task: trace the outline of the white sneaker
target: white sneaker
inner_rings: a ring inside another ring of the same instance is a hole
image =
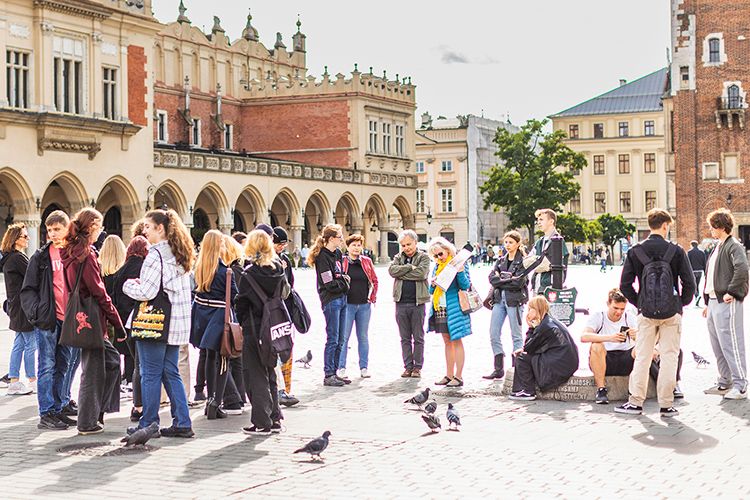
[[[26,395],[31,394],[32,390],[24,385],[22,382],[18,381],[10,384],[8,388],[7,395]]]
[[[370,376],[367,368],[364,368],[360,370],[361,376],[361,378],[370,378]]]
[[[747,391],[741,391],[734,387],[722,397],[725,399],[734,400],[738,400],[747,399]]]
[[[337,372],[337,376],[340,378],[346,378],[346,369],[344,368],[340,368]]]
[[[37,393],[37,384],[36,380],[32,381],[29,381],[29,385],[28,386],[31,391],[32,394]]]

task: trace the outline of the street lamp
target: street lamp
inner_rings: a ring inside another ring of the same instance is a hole
[[[432,225],[431,224],[433,217],[430,207],[428,207],[428,211],[426,217],[428,225]]]

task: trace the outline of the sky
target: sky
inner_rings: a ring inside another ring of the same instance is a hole
[[[193,25],[210,32],[214,15],[219,16],[230,40],[238,39],[245,25],[248,8],[252,9],[253,23],[266,47],[273,47],[277,31],[282,33],[285,44],[290,48],[298,13],[307,39],[307,74],[321,75],[326,65],[330,74],[349,73],[357,62],[361,71],[367,71],[371,65],[375,74],[410,76],[417,89],[417,117],[427,110],[433,117],[469,114],[504,120],[509,116],[512,123],[519,124],[531,118],[541,119],[617,87],[620,78],[631,81],[666,66],[670,27],[669,1],[663,0],[465,0],[460,2],[411,0],[367,2],[336,0],[287,0],[283,2],[252,2],[232,0],[184,0]],[[154,15],[163,23],[177,20],[179,0],[153,0]]]

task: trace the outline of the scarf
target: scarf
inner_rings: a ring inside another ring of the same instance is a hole
[[[440,306],[440,298],[444,295],[444,291],[438,286],[436,286],[433,295],[433,306],[436,311]],[[444,268],[450,263],[453,257],[449,256],[443,263],[438,262],[435,274],[435,276],[439,275]]]

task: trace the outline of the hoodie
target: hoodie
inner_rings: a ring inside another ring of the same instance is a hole
[[[347,294],[349,287],[348,277],[345,279],[342,266],[342,255],[340,250],[331,251],[323,247],[315,260],[315,266],[317,277],[317,288],[321,303],[323,307],[332,301]]]
[[[9,329],[16,332],[32,332],[34,327],[27,318],[21,306],[20,294],[29,261],[28,257],[22,252],[14,250],[3,255],[0,259],[0,268],[4,275],[7,301],[4,308],[10,319]]]

